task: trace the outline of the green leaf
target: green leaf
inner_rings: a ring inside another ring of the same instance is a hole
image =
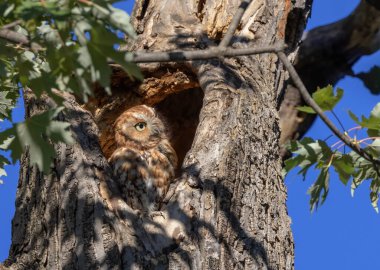
[[[338,87],[337,91],[337,95],[335,97],[333,87],[330,85],[326,87],[321,89],[319,89],[313,93],[313,98],[318,105],[320,106],[323,111],[331,111],[340,100],[343,96],[344,91]]]
[[[369,152],[373,157],[378,158],[380,157],[380,139],[375,139],[372,143],[367,146],[366,148],[368,151],[366,152]]]
[[[337,91],[337,95],[334,95],[334,91],[332,86],[328,85],[327,87],[319,89],[312,94],[312,96],[314,100],[319,106],[323,111],[331,111],[341,99],[343,96],[344,91],[338,87]],[[315,112],[311,107],[307,106],[303,106],[301,107],[297,107],[298,110],[308,113],[315,114]]]
[[[136,78],[141,81],[145,78],[144,77],[140,70],[140,69],[137,65],[137,64],[130,62],[130,53],[122,52],[116,52],[112,55],[111,56],[113,61],[118,64],[126,71],[132,81],[133,77]]]
[[[110,8],[111,14],[109,18],[110,18],[110,22],[113,26],[127,34],[128,36],[132,38],[136,38],[136,34],[130,22],[130,18],[128,14],[124,11],[120,9],[115,8],[110,5],[108,5],[109,10]]]
[[[371,203],[376,212],[379,213],[378,207],[378,203],[380,190],[380,179],[378,178],[371,182],[370,189],[371,190],[370,195]]]
[[[345,186],[354,173],[355,171],[354,164],[352,158],[352,156],[346,155],[340,155],[342,156],[337,156],[333,158],[332,165],[333,165],[335,170],[338,174],[341,181]]]
[[[351,119],[359,125],[361,124],[359,119],[358,116],[357,117],[354,113],[349,110],[348,112]]]
[[[368,128],[367,132],[368,136],[373,137],[379,137],[380,135],[380,103],[378,103],[372,110],[369,118],[362,116],[362,120],[360,121],[358,117],[350,111],[349,112],[350,117],[359,125],[364,128]]]
[[[355,76],[362,80],[365,86],[370,90],[372,94],[376,94],[376,95],[380,93],[380,67],[378,66],[374,66],[367,72],[362,72],[358,74]]]
[[[367,132],[368,136],[373,137],[379,137],[380,135],[380,103],[378,103],[373,109],[371,112],[370,116],[366,125],[368,125],[368,130]]]
[[[309,188],[308,193],[311,196],[310,201],[310,210],[312,211],[317,208],[320,203],[322,205],[327,197],[329,189],[329,180],[330,176],[328,170],[328,168],[323,168],[325,169],[322,169],[315,183]]]
[[[40,76],[30,79],[28,83],[28,87],[33,90],[37,97],[41,96],[43,92],[47,93],[51,95],[51,93],[50,93],[53,88],[57,88],[56,82],[57,78],[50,72],[43,72],[39,74],[41,75]]]
[[[6,56],[2,56],[0,52],[0,121],[5,119],[11,120],[11,110],[15,107],[19,94],[18,88],[15,82],[15,71],[10,61]]]
[[[39,1],[27,0],[23,0],[21,4],[19,4],[14,13],[19,17],[23,18],[25,20],[40,20],[47,19],[48,16],[52,17],[56,20],[67,20],[70,14],[70,10],[61,1],[45,1],[43,5]]]
[[[7,91],[3,91],[5,92],[0,92],[0,119],[9,118],[10,111],[12,108],[14,104],[14,100],[7,98],[7,95],[10,93]]]
[[[9,164],[9,163],[8,159],[1,155],[0,156],[0,177],[7,176],[7,174],[5,170],[4,171],[4,166]],[[0,184],[4,183],[3,182],[0,178]]]
[[[14,139],[14,137],[7,137],[9,138],[1,139],[2,143],[0,145],[0,149],[5,151],[6,150],[10,147],[9,146]]]
[[[351,156],[354,163],[355,171],[353,174],[353,180],[351,184],[351,196],[354,196],[354,193],[357,187],[361,185],[365,180],[373,179],[377,179],[378,175],[374,168],[372,163],[366,160],[360,156],[356,153],[352,151],[348,154]]]
[[[296,109],[302,112],[308,113],[311,114],[316,114],[316,113],[311,107],[307,106],[300,106],[296,107]]]
[[[0,143],[4,144],[6,140],[8,145],[7,150],[12,150],[11,154],[12,162],[15,163],[20,158],[22,153],[28,148],[32,163],[35,163],[42,172],[49,173],[51,161],[55,155],[55,151],[52,145],[48,142],[47,138],[51,139],[54,142],[63,142],[67,144],[73,144],[73,139],[70,131],[68,131],[69,124],[67,123],[53,120],[64,107],[59,107],[34,116],[20,123],[16,124],[11,128],[0,133]]]
[[[285,161],[285,166],[284,168],[286,173],[297,166],[301,167],[302,170],[298,173],[302,173],[305,178],[308,168],[315,163],[317,159],[317,155],[312,147],[316,145],[309,146],[309,144],[313,144],[315,142],[311,138],[305,137],[300,141],[293,141],[288,145],[288,149],[294,154],[298,154]]]
[[[289,171],[298,166],[304,161],[304,157],[300,155],[293,157],[286,160],[285,160],[284,164],[285,164],[283,173],[284,175],[285,176]]]
[[[7,17],[12,11],[13,13],[14,7],[15,9],[15,4],[13,3],[9,3],[5,2],[4,4],[4,2],[0,4],[0,13],[3,17]]]
[[[285,161],[284,174],[288,173],[289,171],[297,166],[298,166],[302,169],[298,173],[303,175],[304,179],[305,179],[308,170],[314,165],[318,166],[323,167],[324,164],[327,164],[333,154],[331,150],[326,144],[325,142],[319,140],[315,141],[313,139],[305,137],[300,141],[293,141],[289,144],[288,149],[293,152],[294,156],[289,159]]]

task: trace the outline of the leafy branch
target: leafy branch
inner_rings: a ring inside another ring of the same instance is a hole
[[[286,173],[298,166],[300,169],[299,174],[302,174],[305,180],[308,170],[313,167],[319,171],[319,175],[309,190],[310,198],[310,207],[312,211],[325,201],[329,191],[330,169],[334,169],[342,183],[346,186],[350,179],[352,179],[351,190],[352,197],[356,188],[366,180],[371,181],[370,190],[370,199],[373,207],[378,212],[378,203],[380,188],[380,176],[377,167],[372,161],[367,159],[354,150],[346,154],[341,152],[340,149],[347,144],[341,139],[329,146],[324,141],[307,138],[301,139],[303,140],[291,142],[288,149],[293,152],[294,156],[286,161],[284,171]],[[351,112],[348,113],[358,126],[356,126],[344,132],[344,135],[349,138],[350,142],[358,148],[362,149],[368,155],[377,163],[380,159],[380,102],[372,111],[369,118],[363,117],[361,120]],[[332,87],[329,86],[319,90],[313,94],[314,101],[325,111],[332,111],[334,106],[338,103],[343,94],[343,90],[339,89],[335,97]],[[360,131],[367,131],[367,137],[361,139],[357,139],[356,134],[353,138],[350,133]],[[315,113],[313,109],[309,107],[300,107],[298,110],[309,113]]]
[[[47,112],[32,117],[21,123],[13,124],[11,128],[0,132],[0,142],[2,150],[11,152],[11,159],[12,163],[18,160],[22,152],[28,149],[34,163],[45,173],[49,171],[51,159],[54,155],[54,149],[50,142],[54,143],[59,142],[72,143],[68,124],[54,120],[58,112],[62,113],[62,99],[55,90],[73,93],[84,100],[91,94],[94,83],[99,83],[104,89],[110,93],[110,82],[111,68],[108,63],[109,59],[121,65],[127,73],[141,80],[142,76],[135,64],[127,61],[129,53],[118,51],[116,47],[126,43],[120,32],[132,39],[136,36],[129,22],[129,16],[123,11],[115,8],[106,0],[91,1],[61,0],[38,1],[30,0],[20,1],[8,0],[0,2],[0,120],[5,119],[11,121],[11,112],[15,105],[21,89],[33,89],[33,93],[40,99],[44,93],[55,101],[58,107]],[[5,175],[4,165],[11,163],[4,157],[0,155],[0,175]]]

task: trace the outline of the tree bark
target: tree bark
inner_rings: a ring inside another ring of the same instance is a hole
[[[44,176],[29,166],[30,161],[27,152],[22,159],[10,255],[4,266],[15,269],[293,269],[294,253],[290,222],[286,208],[286,191],[281,174],[281,159],[279,151],[279,127],[277,110],[286,75],[274,53],[252,56],[178,64],[174,63],[141,65],[146,79],[140,84],[132,82],[115,66],[112,98],[98,92],[95,98],[83,108],[70,95],[65,95],[67,111],[59,118],[70,122],[77,141],[74,146],[56,145],[57,154],[51,176]],[[111,123],[126,109],[141,102],[156,106],[173,128],[173,144],[183,163],[167,197],[167,204],[160,213],[148,217],[142,217],[124,203],[110,173],[106,159],[115,148]],[[205,48],[219,43],[240,3],[238,0],[222,1],[173,1],[144,0],[138,2],[134,10],[133,22],[139,37],[130,47],[134,50],[159,50]],[[233,41],[234,48],[270,44],[286,39],[292,53],[304,27],[310,5],[303,0],[291,1],[257,0],[249,5]],[[27,117],[52,104],[47,100],[37,100],[29,93],[25,93]]]

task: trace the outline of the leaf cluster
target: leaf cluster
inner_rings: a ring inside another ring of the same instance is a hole
[[[370,181],[370,199],[373,207],[378,213],[378,202],[380,190],[380,169],[377,164],[380,159],[380,104],[379,102],[371,112],[369,118],[362,116],[361,119],[351,112],[348,112],[350,116],[358,126],[353,129],[358,130],[362,130],[366,132],[367,137],[360,140],[354,137],[350,139],[354,144],[358,145],[373,158],[373,161],[369,161],[354,151],[344,154],[341,150],[345,145],[342,141],[329,146],[325,141],[312,139],[306,137],[299,141],[292,141],[287,148],[293,153],[294,156],[285,161],[284,173],[288,173],[289,171],[298,167],[300,168],[299,172],[305,180],[308,170],[312,168],[316,169],[319,173],[317,178],[308,191],[310,195],[310,207],[311,211],[315,209],[326,200],[329,190],[330,175],[332,168],[337,174],[341,182],[345,185],[351,180],[351,194],[354,195],[354,190],[365,181]],[[337,95],[334,95],[333,87],[329,86],[314,93],[313,98],[324,111],[332,111],[343,95],[343,90],[338,89]],[[304,112],[315,113],[310,107],[301,107],[300,110]],[[346,136],[350,136],[349,132],[345,131]]]
[[[86,101],[92,93],[92,89],[95,83],[99,84],[110,94],[110,81],[111,69],[109,65],[109,60],[120,64],[130,76],[143,79],[136,65],[127,61],[131,58],[128,53],[119,51],[117,47],[125,43],[125,36],[130,39],[135,38],[135,33],[129,21],[129,16],[123,11],[112,6],[115,1],[99,0],[5,0],[0,2],[0,30],[11,23],[20,21],[8,30],[24,38],[29,41],[17,43],[13,40],[2,37],[0,41],[0,120],[12,121],[11,113],[20,95],[20,88],[31,88],[38,99],[47,96],[53,99],[58,107],[44,113],[32,117],[24,122],[15,124],[10,128],[0,133],[1,150],[11,151],[11,159],[13,163],[19,159],[22,152],[28,148],[33,161],[41,171],[48,172],[51,160],[54,155],[54,150],[49,141],[71,143],[69,125],[55,120],[58,113],[62,113],[62,98],[55,93],[62,91],[69,92]],[[3,166],[10,162],[4,157],[0,155],[0,176],[5,174]]]

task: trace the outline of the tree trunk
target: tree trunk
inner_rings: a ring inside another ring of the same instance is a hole
[[[52,174],[46,177],[30,166],[27,152],[21,162],[20,182],[18,188],[10,254],[4,265],[13,269],[233,269],[293,269],[294,251],[289,219],[286,208],[286,191],[281,174],[281,158],[279,154],[279,139],[278,108],[286,74],[274,53],[236,58],[194,62],[186,64],[179,63],[141,65],[146,79],[141,84],[133,83],[116,67],[113,77],[113,96],[109,97],[96,91],[97,95],[84,109],[70,95],[65,95],[67,110],[59,118],[70,122],[77,141],[74,146],[56,145],[57,154]],[[167,205],[160,212],[148,218],[140,216],[122,201],[111,175],[106,159],[115,148],[111,125],[119,114],[127,108],[140,103],[152,104],[165,115],[173,130],[173,144],[183,163],[176,180],[167,197]],[[145,0],[138,3],[134,10],[133,23],[139,36],[132,46],[133,49],[157,50],[205,48],[219,43],[240,3],[238,0],[222,1],[171,1]],[[304,1],[275,0],[257,0],[249,4],[232,45],[238,47],[272,44],[285,39],[293,52],[303,29],[310,5]],[[48,100],[40,101],[26,92],[27,117],[51,105]]]

